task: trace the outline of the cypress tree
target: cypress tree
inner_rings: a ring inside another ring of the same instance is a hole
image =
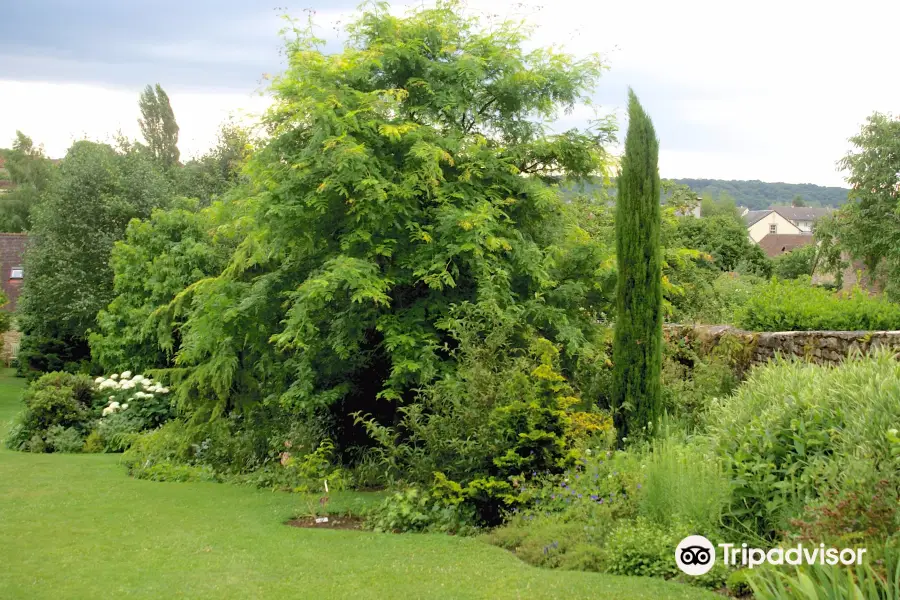
[[[618,273],[616,301],[616,316],[613,355],[614,369],[612,401],[615,425],[619,439],[638,433],[645,428],[649,434],[660,412],[661,399],[662,288],[660,242],[660,186],[658,170],[658,142],[652,122],[643,109],[633,91],[629,89],[629,122],[618,185],[615,220]]]

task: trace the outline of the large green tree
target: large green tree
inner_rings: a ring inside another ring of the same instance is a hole
[[[223,195],[241,181],[243,168],[257,142],[249,129],[229,120],[221,126],[215,146],[200,157],[191,160],[175,172],[175,180],[176,194],[199,199],[202,206],[206,206],[216,197]]]
[[[885,284],[885,289],[893,298],[900,298],[900,119],[887,114],[875,113],[867,119],[858,134],[850,139],[855,148],[838,163],[847,173],[847,181],[852,185],[851,202],[837,213],[829,227],[832,239],[839,239],[842,246],[855,258],[862,259],[873,273],[878,273]]]
[[[107,145],[80,140],[71,147],[61,165],[59,176],[35,210],[31,241],[25,259],[26,277],[18,311],[23,337],[20,358],[24,368],[40,371],[77,368],[79,362],[88,359],[86,332],[95,325],[97,312],[108,305],[113,296],[113,274],[110,265],[110,254],[114,243],[123,236],[128,222],[135,217],[147,217],[154,207],[164,204],[169,198],[168,183],[154,163],[136,150],[118,151]]]
[[[614,419],[620,440],[632,434],[650,434],[659,416],[661,404],[662,285],[660,239],[660,183],[658,171],[658,157],[659,145],[652,122],[642,107],[633,91],[629,90],[628,112],[629,122],[618,185],[616,212],[616,253],[618,269],[615,330],[613,353],[613,397]]]
[[[158,82],[154,87],[148,84],[138,100],[142,118],[138,120],[141,131],[151,155],[166,168],[173,167],[179,163],[180,152],[177,147],[179,129],[168,96]]]
[[[11,150],[5,152],[6,166],[10,180],[14,186],[12,190],[0,196],[0,232],[21,232],[31,229],[31,216],[32,210],[51,183],[56,169],[44,153],[42,147],[35,146],[31,138],[18,130]]]
[[[559,175],[582,177],[600,173],[608,160],[596,131],[553,132],[550,127],[560,113],[587,99],[603,67],[596,56],[579,61],[551,49],[524,50],[528,30],[519,23],[497,24],[488,30],[463,14],[458,3],[444,3],[396,17],[379,5],[363,13],[349,28],[349,41],[342,53],[326,54],[309,30],[297,29],[287,48],[288,70],[273,81],[274,104],[264,119],[271,138],[247,163],[248,192],[235,200],[243,212],[235,220],[250,227],[225,268],[215,276],[202,278],[177,294],[164,309],[180,337],[171,376],[180,380],[179,395],[190,407],[223,409],[274,400],[297,411],[329,411],[337,422],[353,422],[351,413],[360,410],[380,417],[414,396],[415,390],[452,366],[453,338],[446,332],[452,308],[466,304],[507,312],[521,328],[520,350],[537,334],[561,344],[566,358],[584,353],[600,315],[591,300],[603,294],[594,281],[601,254],[569,218],[554,183]],[[572,249],[579,260],[568,260],[562,248]]]

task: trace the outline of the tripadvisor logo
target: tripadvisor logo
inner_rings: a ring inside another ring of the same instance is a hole
[[[862,564],[862,559],[867,550],[863,548],[826,548],[824,544],[820,544],[816,547],[805,547],[801,544],[788,548],[774,548],[767,551],[760,548],[749,548],[747,544],[722,543],[717,546],[722,549],[723,564],[727,566],[739,566],[751,568],[764,564],[783,565],[817,564],[834,566],[840,563],[844,565]],[[716,558],[715,546],[705,537],[698,535],[692,535],[683,539],[676,548],[675,553],[676,564],[681,571],[689,575],[696,576],[705,574],[713,568]]]
[[[676,564],[680,570],[689,575],[696,576],[702,575],[711,570],[715,562],[715,549],[712,543],[705,537],[698,535],[692,535],[683,539],[676,548],[675,553]]]

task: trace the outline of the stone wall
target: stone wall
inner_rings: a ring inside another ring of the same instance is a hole
[[[736,340],[746,349],[750,363],[764,363],[776,355],[801,357],[819,363],[839,363],[852,352],[867,353],[872,350],[883,347],[900,352],[900,331],[801,331],[779,332],[750,332],[727,326],[681,325],[668,325],[664,327],[668,335],[690,335],[701,341],[707,349],[711,349],[723,343],[727,339]]]

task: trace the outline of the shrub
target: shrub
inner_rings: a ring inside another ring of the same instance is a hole
[[[894,443],[891,436],[900,421],[900,365],[889,352],[881,352],[869,357],[855,357],[836,367],[781,361],[754,370],[748,380],[708,415],[708,425],[718,453],[735,485],[728,519],[734,527],[771,539],[787,528],[791,519],[799,517],[803,507],[821,497],[826,489],[852,486],[860,476],[874,482],[886,478],[894,488],[900,487],[900,472],[895,468]]]
[[[676,576],[679,572],[674,559],[674,550],[680,540],[664,527],[641,518],[631,521],[623,521],[610,532],[604,551],[604,560],[605,570],[612,574],[669,578]]]
[[[664,438],[652,444],[652,449],[643,458],[643,483],[638,498],[639,512],[650,521],[660,525],[683,523],[709,535],[719,529],[722,515],[730,501],[730,482],[724,474],[718,457],[697,439],[691,444],[677,441],[671,438]]]
[[[103,418],[120,411],[129,411],[137,431],[154,428],[162,424],[174,416],[174,409],[168,388],[150,378],[140,374],[133,375],[129,370],[119,374],[113,374],[107,377],[97,377],[94,383],[98,397],[106,397],[102,402],[105,406],[101,413]]]
[[[459,503],[452,503],[435,494],[412,487],[405,490],[396,492],[391,495],[369,515],[366,524],[376,531],[387,532],[435,532],[457,534],[465,534],[474,532],[475,515],[472,507]]]
[[[699,341],[692,336],[667,335],[663,348],[664,356],[662,375],[663,406],[666,414],[690,430],[696,429],[703,421],[704,415],[715,399],[729,395],[738,384],[738,370],[729,356],[723,351],[716,351],[703,355]]]
[[[480,518],[487,523],[499,523],[503,511],[526,500],[521,496],[522,486],[538,474],[558,473],[573,463],[576,446],[610,435],[612,429],[609,417],[601,413],[578,410],[579,398],[558,370],[559,352],[549,341],[539,338],[533,340],[529,354],[510,352],[507,343],[515,330],[509,322],[497,326],[482,340],[470,330],[456,330],[458,369],[421,391],[414,402],[401,408],[398,427],[388,427],[362,415],[356,415],[379,445],[369,452],[395,477],[405,476],[408,481],[426,485],[432,483],[436,473],[459,486],[459,493],[464,501],[476,507]]]
[[[57,372],[46,374],[30,384],[24,395],[25,410],[18,418],[18,422],[13,428],[6,442],[9,448],[34,452],[53,451],[53,445],[45,442],[51,428],[58,427],[64,430],[71,428],[75,430],[79,438],[88,427],[91,405],[93,398],[90,380],[87,376]],[[54,430],[54,435],[58,437],[61,430]],[[60,443],[67,444],[68,439],[64,438]]]
[[[128,449],[136,439],[141,429],[141,423],[137,416],[129,410],[110,414],[100,419],[95,430],[90,434],[98,436],[103,452],[122,452]]]
[[[815,263],[817,248],[815,244],[809,244],[780,255],[773,259],[774,269],[773,268],[774,275],[781,279],[795,279],[805,276],[812,276]]]
[[[81,452],[84,443],[84,439],[79,431],[72,427],[64,427],[60,425],[55,425],[47,431],[45,440],[47,447],[54,452],[67,453],[74,453]]]
[[[859,288],[846,292],[832,293],[822,288],[811,286],[807,278],[793,281],[774,280],[769,284],[758,289],[737,314],[737,325],[748,330],[761,331],[846,330],[892,330],[900,328],[900,306],[882,297],[869,296]]]

